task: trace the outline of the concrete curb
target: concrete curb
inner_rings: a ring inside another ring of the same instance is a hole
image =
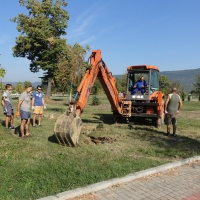
[[[70,190],[65,192],[60,193],[54,196],[50,196],[39,199],[37,200],[66,200],[74,197],[92,192],[98,191],[117,184],[121,184],[127,182],[143,177],[151,175],[157,173],[165,171],[169,169],[177,167],[200,160],[200,156],[197,156],[175,162],[166,164],[156,167],[140,171],[126,176],[121,178],[116,178],[106,181],[104,181],[91,185],[81,188],[78,188],[74,190]]]

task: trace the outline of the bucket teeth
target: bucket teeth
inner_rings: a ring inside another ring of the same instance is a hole
[[[75,116],[72,113],[68,115],[69,114],[65,113],[61,115],[57,120],[54,127],[54,134],[59,144],[72,147],[77,146],[81,129],[83,124],[81,118],[78,116],[73,117]]]

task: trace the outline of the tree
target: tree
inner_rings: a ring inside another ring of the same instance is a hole
[[[26,79],[23,84],[25,89],[25,86],[30,85],[32,86],[32,83],[30,81],[26,81]]]
[[[59,60],[58,67],[58,68],[55,74],[55,84],[60,90],[65,91],[73,85],[77,83],[79,86],[80,80],[85,72],[86,68],[90,67],[84,60],[87,52],[90,50],[89,46],[83,47],[78,44],[76,44],[73,46],[68,45],[67,48],[65,48],[62,55]]]
[[[178,93],[181,94],[183,91],[184,93],[184,90],[179,81],[175,81],[171,80],[171,82],[170,87],[171,85],[170,89],[171,91],[171,88],[175,87],[176,88]]]
[[[125,73],[120,77],[122,78],[119,78],[116,80],[117,84],[117,88],[119,92],[126,92],[127,86],[127,73]]]
[[[100,105],[101,103],[100,99],[95,95],[94,95],[92,99],[92,105]]]
[[[182,91],[181,95],[182,101],[185,101],[185,99],[187,95],[188,94],[184,91]]]
[[[1,68],[1,63],[0,66],[0,77],[4,78],[5,73],[6,75],[6,71],[2,66]],[[2,84],[1,82],[1,86],[2,88]],[[0,55],[1,55],[1,54],[0,53]]]
[[[200,74],[197,74],[196,77],[195,81],[197,82],[192,84],[194,85],[195,88],[195,92],[196,94],[200,94]]]
[[[63,56],[63,52],[67,47],[66,43],[66,39],[60,37],[67,34],[65,30],[68,24],[69,16],[68,12],[64,9],[67,5],[66,0],[41,0],[19,0],[21,6],[25,6],[29,12],[29,15],[21,14],[10,20],[17,23],[17,30],[21,33],[16,39],[16,44],[13,48],[13,55],[16,57],[24,57],[30,60],[30,71],[36,73],[41,69],[47,72],[44,77],[48,79],[48,85],[46,95],[48,97],[50,96],[52,80],[58,67],[58,64]]]
[[[166,95],[170,93],[171,89],[171,85],[170,81],[167,77],[163,75],[159,75],[159,82],[160,90]]]
[[[24,84],[22,82],[18,82],[15,87],[15,90],[19,93],[21,94],[25,89]]]
[[[0,69],[0,77],[4,78],[4,76],[6,73],[5,69],[1,68]],[[1,67],[1,63],[0,65]]]
[[[92,92],[94,95],[103,94],[104,92],[103,88],[98,78],[97,78],[92,89]]]

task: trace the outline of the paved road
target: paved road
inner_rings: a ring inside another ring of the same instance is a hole
[[[200,155],[195,157],[160,166],[132,174],[122,178],[114,179],[107,181],[95,184],[84,188],[79,188],[75,190],[68,191],[52,196],[46,197],[39,200],[200,200]]]
[[[126,183],[115,185],[105,189],[77,197],[73,198],[70,198],[70,200],[183,200],[181,199],[188,200],[200,200],[200,162],[197,163],[187,164],[179,167],[170,169],[165,172],[159,173],[145,177],[132,181]]]

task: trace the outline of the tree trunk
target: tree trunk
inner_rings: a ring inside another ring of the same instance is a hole
[[[48,83],[46,92],[45,96],[46,98],[50,98],[51,90],[52,85],[51,80],[51,78],[48,78]]]

